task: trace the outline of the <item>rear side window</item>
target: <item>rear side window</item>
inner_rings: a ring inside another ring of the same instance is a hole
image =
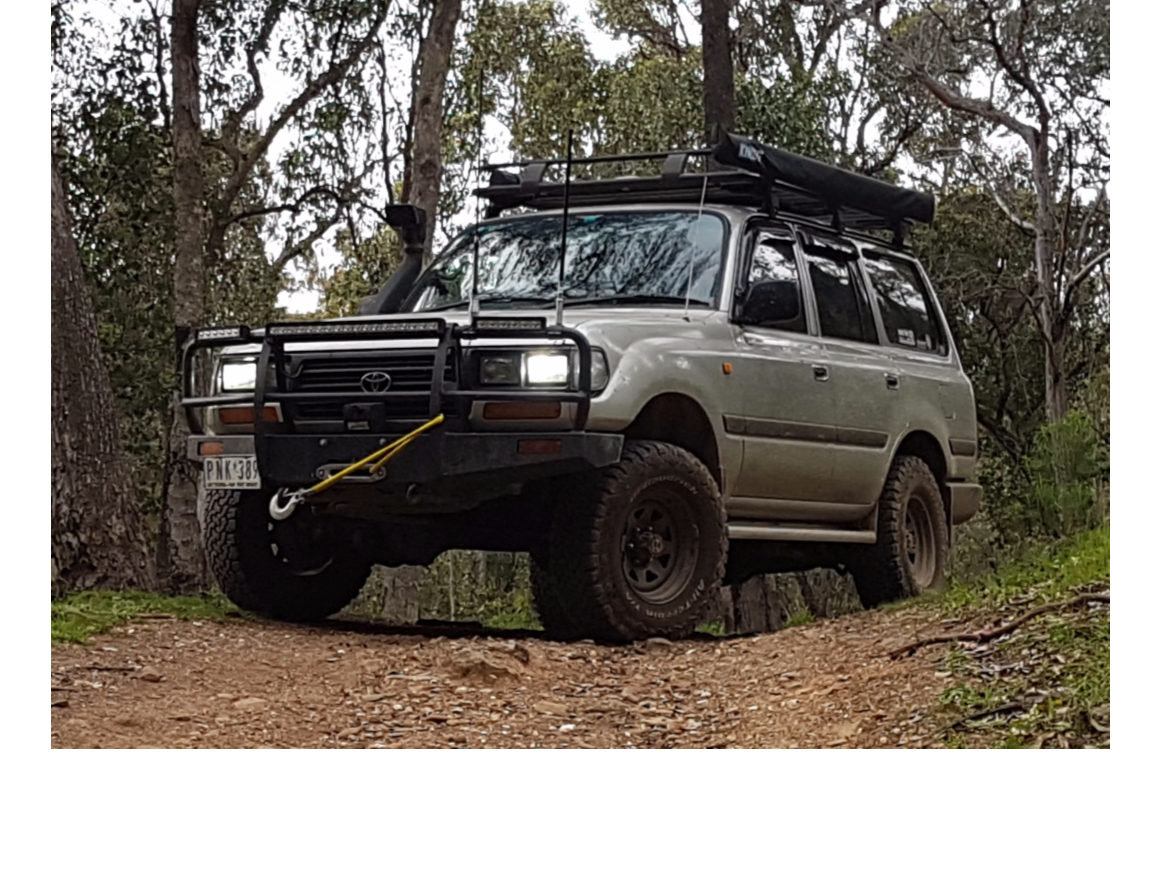
[[[946,355],[948,348],[933,307],[926,293],[920,276],[913,265],[890,258],[869,257],[865,262],[889,341],[896,346]]]
[[[878,340],[871,312],[854,259],[831,249],[814,249],[806,249],[810,278],[816,303],[821,336],[877,344]]]

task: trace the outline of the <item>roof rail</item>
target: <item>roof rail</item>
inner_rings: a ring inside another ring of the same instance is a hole
[[[891,230],[896,244],[902,244],[911,222],[932,223],[935,203],[933,196],[906,189],[731,134],[726,134],[711,148],[572,158],[572,166],[654,161],[662,164],[659,174],[590,179],[571,178],[569,193],[570,207],[634,203],[653,204],[699,202],[706,181],[706,203],[750,205],[774,214],[781,213],[830,222],[834,227],[866,231]],[[488,185],[473,192],[487,201],[486,217],[496,217],[509,208],[525,207],[542,210],[563,208],[566,195],[565,181],[545,181],[547,168],[567,163],[564,158],[489,164],[479,168],[490,173]],[[689,166],[702,158],[703,169],[689,172]]]

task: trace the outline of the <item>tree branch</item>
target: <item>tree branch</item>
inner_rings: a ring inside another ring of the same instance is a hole
[[[341,202],[334,213],[329,218],[321,219],[307,236],[295,242],[289,242],[271,265],[276,274],[281,274],[283,270],[290,261],[304,253],[343,217],[344,204]]]
[[[305,192],[292,203],[284,203],[272,206],[251,209],[232,214],[226,224],[227,227],[250,218],[260,217],[281,212],[298,213],[307,200],[319,194],[325,194],[337,201],[344,201],[342,195],[329,186],[323,185],[318,185]]]
[[[1068,293],[1073,291],[1083,282],[1084,282],[1094,269],[1108,259],[1110,255],[1110,248],[1105,248],[1100,252],[1093,256],[1084,263],[1071,278],[1067,284],[1067,289]]]
[[[342,60],[332,63],[325,72],[309,82],[299,94],[287,104],[271,122],[258,141],[242,155],[215,206],[215,218],[208,243],[208,252],[220,250],[232,206],[250,177],[255,165],[266,153],[274,139],[285,126],[313,100],[333,84],[339,81],[372,44],[387,14],[388,4],[382,4],[367,32]]]
[[[998,191],[992,187],[991,192],[992,198],[1009,221],[1021,230],[1032,236],[1036,231],[1035,225],[1031,222],[1023,218],[1010,208],[1002,198]]]
[[[1050,114],[1045,97],[1030,75],[1019,68],[1019,63],[1007,55],[999,36],[993,8],[985,4],[979,4],[985,6],[986,14],[985,20],[989,23],[988,41],[1000,66],[1009,74],[1011,78],[1031,96],[1039,110],[1040,129],[1045,133],[1049,124]],[[1020,55],[1020,61],[1025,67],[1025,56]],[[1026,9],[1026,2],[1021,4]]]
[[[1020,468],[1024,455],[1011,436],[1004,427],[979,405],[976,411],[977,420],[991,435],[1000,446]]]
[[[1065,601],[1044,604],[1030,610],[1011,622],[993,628],[975,632],[956,634],[945,634],[919,640],[889,652],[888,657],[895,659],[911,653],[924,646],[949,642],[969,642],[982,643],[1009,634],[1025,623],[1038,616],[1049,612],[1066,609],[1092,602],[1110,603],[1110,591],[1087,594],[1082,594]]]
[[[932,94],[942,104],[956,111],[978,117],[1004,127],[1021,136],[1033,144],[1037,131],[1014,116],[994,106],[991,102],[971,97],[942,82],[926,69],[889,35],[879,17],[881,7],[877,6],[868,22],[877,32],[882,44],[898,57],[899,61],[909,74]]]

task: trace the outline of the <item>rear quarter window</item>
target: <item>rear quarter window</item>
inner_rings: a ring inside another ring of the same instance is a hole
[[[903,348],[946,355],[948,346],[933,304],[925,290],[925,286],[915,266],[907,262],[891,258],[866,255],[865,264],[889,342]]]

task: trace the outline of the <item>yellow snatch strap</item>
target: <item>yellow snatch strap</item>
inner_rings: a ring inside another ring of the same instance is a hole
[[[370,471],[373,474],[379,471],[384,465],[423,433],[443,423],[445,415],[439,414],[431,420],[386,446],[380,448],[366,457],[337,472],[306,490],[306,494],[318,494],[367,465],[372,464]]]
[[[280,489],[272,498],[269,505],[269,513],[277,522],[288,518],[305,498],[323,491],[364,467],[372,464],[370,472],[374,474],[419,436],[428,430],[444,422],[444,414],[438,414],[435,418],[389,444],[378,449],[363,459],[359,460],[309,488],[290,493],[285,489]]]

